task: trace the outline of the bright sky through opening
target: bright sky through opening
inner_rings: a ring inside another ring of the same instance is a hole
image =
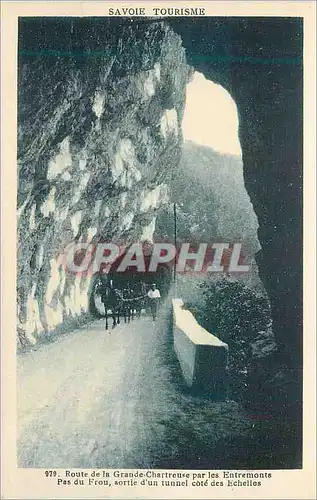
[[[220,153],[227,154],[237,155],[241,156],[241,149],[238,134],[238,117],[236,105],[230,95],[222,86],[218,85],[207,79],[201,73],[195,72],[192,81],[187,85],[186,92],[186,103],[182,127],[185,140],[190,140],[198,144],[209,147]]]

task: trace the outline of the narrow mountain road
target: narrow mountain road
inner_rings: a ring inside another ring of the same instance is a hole
[[[132,468],[204,466],[207,459],[213,454],[213,462],[210,467],[217,466],[217,457],[214,452],[218,440],[245,434],[249,427],[247,419],[237,404],[232,402],[216,403],[195,398],[184,391],[177,363],[175,359],[166,326],[161,323],[155,324],[146,316],[127,324],[122,324],[113,330],[105,331],[103,320],[98,320],[47,345],[18,357],[18,462],[20,467],[42,467],[69,468],[73,467]]]

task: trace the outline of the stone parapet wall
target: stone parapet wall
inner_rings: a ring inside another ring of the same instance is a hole
[[[174,348],[179,361],[183,376],[187,385],[197,391],[201,391],[217,398],[222,398],[226,395],[227,380],[228,345],[220,340],[200,326],[191,312],[185,309],[182,299],[173,299],[173,326]]]

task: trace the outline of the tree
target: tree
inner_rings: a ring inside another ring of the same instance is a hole
[[[200,324],[208,331],[227,343],[229,347],[229,373],[231,381],[231,386],[234,392],[246,386],[248,363],[251,357],[251,344],[263,331],[267,331],[271,325],[270,306],[266,296],[254,291],[240,281],[225,276],[215,280],[208,279],[197,285],[200,293],[196,294],[196,299],[186,306],[191,310]]]

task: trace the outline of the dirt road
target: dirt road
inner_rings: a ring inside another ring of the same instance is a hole
[[[113,330],[105,331],[103,320],[99,320],[36,350],[18,357],[18,461],[20,467],[73,467],[134,468],[203,466],[208,457],[214,456],[210,467],[218,465],[215,450],[218,440],[246,434],[249,423],[236,403],[216,403],[200,400],[188,395],[182,386],[179,368],[173,354],[167,331],[161,324],[155,325],[149,318],[145,317],[128,324],[123,324]]]

